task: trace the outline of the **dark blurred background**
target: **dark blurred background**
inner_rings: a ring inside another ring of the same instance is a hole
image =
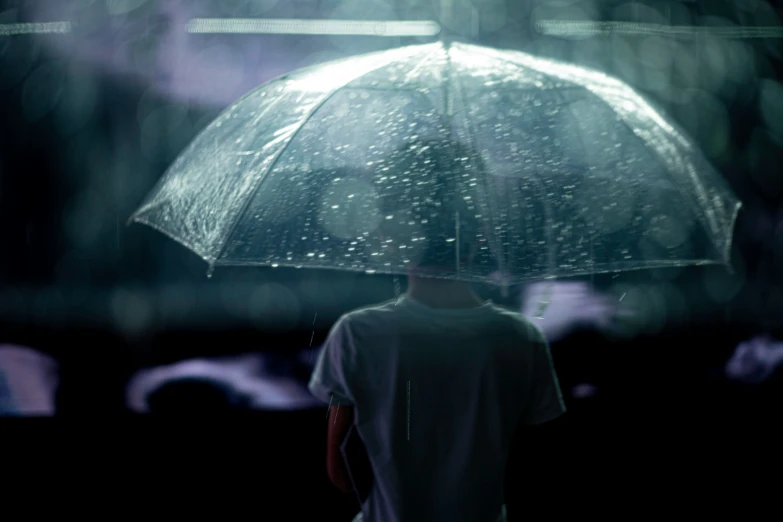
[[[177,155],[223,108],[255,86],[299,67],[376,50],[432,41],[438,37],[277,34],[193,34],[186,29],[193,18],[264,18],[370,20],[431,20],[482,45],[520,50],[605,71],[629,83],[687,130],[743,201],[732,252],[734,274],[719,266],[631,272],[557,284],[544,323],[570,412],[527,465],[558,498],[581,498],[583,512],[623,511],[621,498],[649,508],[683,502],[700,513],[762,501],[738,491],[770,473],[769,458],[778,450],[783,339],[783,85],[783,8],[772,0],[700,1],[475,0],[456,3],[458,16],[444,17],[440,0],[21,0],[0,2],[0,344],[0,405],[6,414],[54,418],[1,420],[0,451],[21,462],[20,475],[10,475],[23,489],[38,490],[43,480],[67,489],[71,471],[82,473],[86,505],[97,495],[118,494],[117,502],[142,506],[163,494],[171,514],[203,505],[254,512],[262,519],[319,517],[347,521],[358,509],[355,499],[334,490],[325,475],[325,407],[309,399],[305,388],[317,351],[335,320],[347,310],[395,297],[394,280],[382,276],[276,268],[219,269],[207,279],[205,263],[184,247],[141,225],[126,226],[127,219]],[[532,315],[540,284],[507,289],[477,289],[500,305]],[[183,419],[196,395],[209,411]]]

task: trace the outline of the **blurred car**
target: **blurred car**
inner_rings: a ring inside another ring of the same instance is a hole
[[[554,342],[564,338],[577,328],[588,326],[593,326],[603,330],[610,329],[613,325],[615,319],[621,311],[619,302],[613,297],[596,292],[585,282],[542,282],[528,285],[524,288],[520,312],[539,326],[549,341]]]
[[[13,345],[0,345],[0,415],[43,416],[50,416],[55,414],[56,408],[56,395],[59,382],[59,365],[54,359],[31,348]]]
[[[270,410],[295,410],[322,407],[321,403],[311,395],[306,386],[312,366],[307,366],[309,349],[291,356],[268,353],[255,353],[232,357],[192,359],[165,366],[160,366],[141,370],[132,377],[127,389],[127,406],[132,411],[142,413],[175,409],[173,404],[179,399],[183,412],[194,406],[194,397],[201,397],[197,401],[203,409],[240,408]]]
[[[752,384],[759,384],[769,379],[783,363],[783,343],[765,334],[742,342],[737,346],[732,356],[727,362],[724,369],[725,375],[730,379]]]

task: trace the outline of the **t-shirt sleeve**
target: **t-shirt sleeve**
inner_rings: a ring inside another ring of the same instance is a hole
[[[534,346],[535,352],[533,359],[531,401],[523,418],[524,424],[531,425],[540,424],[554,419],[563,414],[566,410],[550,351],[548,342],[543,338]]]
[[[356,359],[355,349],[348,323],[348,316],[343,316],[335,324],[330,331],[319,355],[308,386],[309,391],[317,398],[326,403],[353,405],[354,401],[352,386],[356,369],[355,365]]]

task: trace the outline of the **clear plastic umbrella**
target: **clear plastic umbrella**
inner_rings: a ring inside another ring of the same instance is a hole
[[[131,219],[158,229],[200,255],[212,267],[236,265],[288,266],[404,275],[411,264],[428,265],[433,277],[509,285],[531,280],[646,268],[729,262],[732,232],[740,202],[691,141],[628,86],[601,73],[524,54],[459,43],[438,42],[389,50],[321,64],[278,78],[245,95],[213,121],[180,156]]]

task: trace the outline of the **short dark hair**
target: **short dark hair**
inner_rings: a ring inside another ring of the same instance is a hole
[[[424,267],[439,266],[453,266],[455,262],[455,248],[459,239],[459,260],[467,260],[472,254],[476,243],[482,232],[482,219],[474,216],[481,213],[473,196],[477,191],[465,191],[473,183],[481,183],[484,170],[484,165],[478,153],[462,143],[453,140],[436,138],[411,141],[395,151],[386,161],[387,166],[407,176],[414,172],[415,177],[428,182],[424,183],[415,182],[410,190],[420,192],[416,212],[418,220],[427,239],[426,246],[411,260],[415,265]],[[458,212],[459,218],[459,238],[456,237],[456,218]],[[411,200],[409,195],[405,200]]]

